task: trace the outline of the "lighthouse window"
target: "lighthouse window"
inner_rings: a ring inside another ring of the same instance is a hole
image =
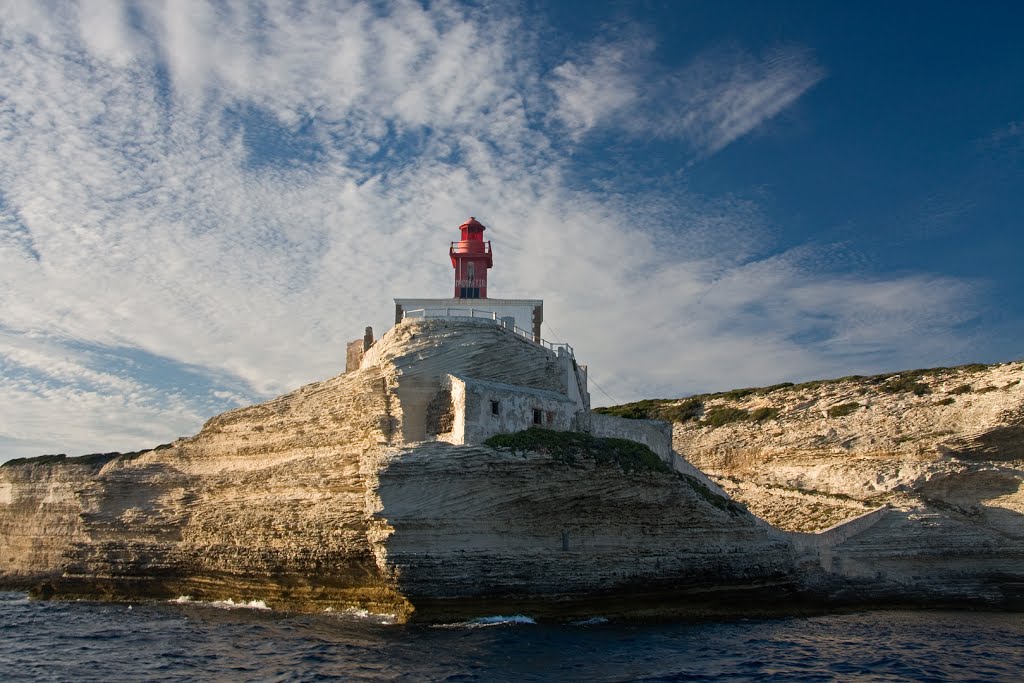
[[[533,414],[533,424],[538,425],[542,425],[542,411],[539,409],[534,409]]]
[[[499,416],[499,405],[500,401],[495,400],[490,401],[491,405],[491,414],[495,416]]]

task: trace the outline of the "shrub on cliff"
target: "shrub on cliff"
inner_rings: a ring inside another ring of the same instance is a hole
[[[703,402],[697,398],[691,398],[683,401],[678,404],[674,405],[665,406],[660,409],[658,415],[663,419],[675,422],[685,422],[693,419],[697,419],[703,407]]]
[[[751,412],[750,417],[751,420],[759,423],[777,417],[780,411],[780,408],[770,407],[762,407]]]
[[[672,469],[645,445],[630,440],[607,437],[600,437],[578,432],[565,432],[536,428],[531,428],[520,432],[494,435],[484,442],[486,446],[510,448],[547,454],[559,461],[571,464],[579,457],[588,457],[601,464],[617,464],[624,472],[656,471],[669,473]]]
[[[828,409],[827,413],[830,418],[837,418],[846,416],[851,414],[861,407],[861,404],[854,402],[850,402],[833,406]]]
[[[708,410],[705,414],[703,424],[713,427],[717,427],[734,422],[749,420],[750,413],[746,410],[728,406],[717,406]]]
[[[921,376],[917,373],[906,373],[886,382],[881,386],[881,390],[887,393],[912,393],[917,396],[933,393],[931,389],[928,385],[918,382]]]
[[[631,419],[656,419],[659,406],[666,401],[662,399],[646,399],[641,401],[614,406],[594,408],[594,412],[602,414]]]
[[[692,397],[675,404],[667,399],[647,399],[636,402],[615,406],[595,408],[593,412],[629,419],[659,419],[677,422],[684,422],[698,417],[703,407],[703,401],[698,397]]]
[[[41,465],[63,463],[71,465],[85,465],[97,468],[122,455],[118,452],[109,452],[107,453],[98,453],[69,457],[64,454],[51,454],[33,457],[16,458],[0,464],[0,467],[24,465]]]

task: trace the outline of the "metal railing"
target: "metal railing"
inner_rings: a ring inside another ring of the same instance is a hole
[[[480,309],[456,307],[447,307],[443,308],[425,308],[403,311],[402,316],[403,321],[407,319],[446,318],[464,318],[487,319],[494,321],[498,326],[511,331],[517,335],[533,343],[559,354],[563,352],[574,358],[573,348],[568,343],[553,343],[534,335],[532,331],[525,330],[513,324],[509,324],[493,311]]]
[[[453,254],[492,254],[491,241],[464,240],[466,241],[452,241],[450,244],[450,253]],[[483,244],[483,248],[479,250],[471,250],[468,245],[473,242]],[[461,245],[467,245],[464,250]]]

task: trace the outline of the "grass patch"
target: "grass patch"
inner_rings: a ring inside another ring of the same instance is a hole
[[[717,406],[708,410],[705,414],[703,423],[714,428],[722,426],[730,423],[744,421],[750,418],[750,414],[747,410],[726,406]]]
[[[969,393],[973,390],[971,384],[962,384],[946,393],[953,395],[959,395]]]
[[[861,404],[854,402],[849,402],[833,406],[828,409],[827,413],[830,418],[840,418],[851,414],[860,408]]]
[[[778,408],[772,407],[764,407],[753,410],[750,414],[750,420],[760,423],[777,417],[780,411]]]
[[[486,446],[510,448],[548,454],[557,461],[573,464],[579,456],[590,458],[601,464],[615,464],[625,472],[640,472],[651,471],[667,473],[674,471],[645,445],[625,439],[606,437],[595,437],[589,434],[577,432],[563,432],[538,428],[531,428],[515,433],[494,435],[484,442]]]

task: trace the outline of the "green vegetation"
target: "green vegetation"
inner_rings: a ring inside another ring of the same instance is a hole
[[[950,396],[935,402],[935,405],[944,406],[953,404],[956,399]]]
[[[575,462],[577,457],[588,457],[600,464],[616,464],[625,472],[653,471],[666,473],[674,471],[645,445],[630,440],[606,437],[599,437],[577,432],[564,432],[535,428],[514,433],[494,435],[484,442],[486,446],[510,448],[544,453],[559,461],[571,464]]]
[[[51,454],[33,457],[17,458],[8,461],[0,465],[0,467],[23,465],[44,465],[60,463],[65,463],[69,465],[84,465],[98,468],[123,454],[116,452],[109,453],[96,453],[73,457],[69,457],[64,454]]]
[[[631,403],[594,409],[598,413],[633,419],[663,419],[676,422],[696,420],[707,402],[716,399],[735,402],[741,402],[752,396],[765,396],[777,391],[807,391],[838,384],[855,382],[874,387],[886,393],[911,393],[921,396],[932,393],[932,388],[919,380],[923,378],[956,372],[967,373],[979,372],[994,366],[979,364],[970,364],[961,366],[916,369],[897,374],[889,373],[870,376],[852,375],[832,379],[816,380],[796,384],[788,382],[762,387],[751,387],[721,392],[693,395],[678,403],[679,399],[647,399]],[[971,385],[965,384],[948,393],[954,394],[972,392]],[[855,389],[860,394],[870,393],[866,386]],[[994,387],[977,392],[993,391]],[[751,415],[750,419],[758,419]]]
[[[52,464],[83,465],[98,469],[107,463],[115,459],[134,460],[144,453],[149,452],[150,448],[143,450],[123,453],[119,452],[96,453],[70,457],[65,454],[51,454],[32,457],[16,458],[0,464],[1,467],[24,465],[45,465]],[[156,446],[153,450],[164,450],[173,446],[169,443]]]
[[[659,418],[675,422],[685,422],[692,419],[697,419],[703,409],[704,404],[700,399],[694,398],[684,400],[680,404],[663,406],[658,413]]]
[[[904,373],[885,382],[881,387],[882,391],[893,394],[898,393],[912,393],[917,396],[921,396],[932,393],[931,389],[928,385],[918,382],[921,376],[917,370],[913,372]]]
[[[710,409],[705,413],[705,417],[703,423],[713,427],[718,427],[735,422],[744,421],[750,418],[750,413],[746,410],[728,406],[717,406]]]
[[[661,419],[678,422],[696,419],[703,407],[703,401],[695,397],[683,401],[677,404],[673,401],[668,399],[649,399],[617,406],[596,408],[593,412],[630,419]]]
[[[657,415],[662,405],[668,402],[668,399],[647,399],[637,402],[608,407],[602,407],[594,409],[594,412],[602,414],[631,419],[657,419]]]
[[[827,412],[830,418],[840,418],[851,414],[860,408],[861,404],[854,402],[848,402],[830,407]]]
[[[751,412],[750,417],[751,420],[759,423],[777,417],[780,411],[778,408],[772,407],[762,407]]]
[[[969,393],[973,390],[971,384],[962,384],[947,392],[948,394],[955,395],[959,395]]]

